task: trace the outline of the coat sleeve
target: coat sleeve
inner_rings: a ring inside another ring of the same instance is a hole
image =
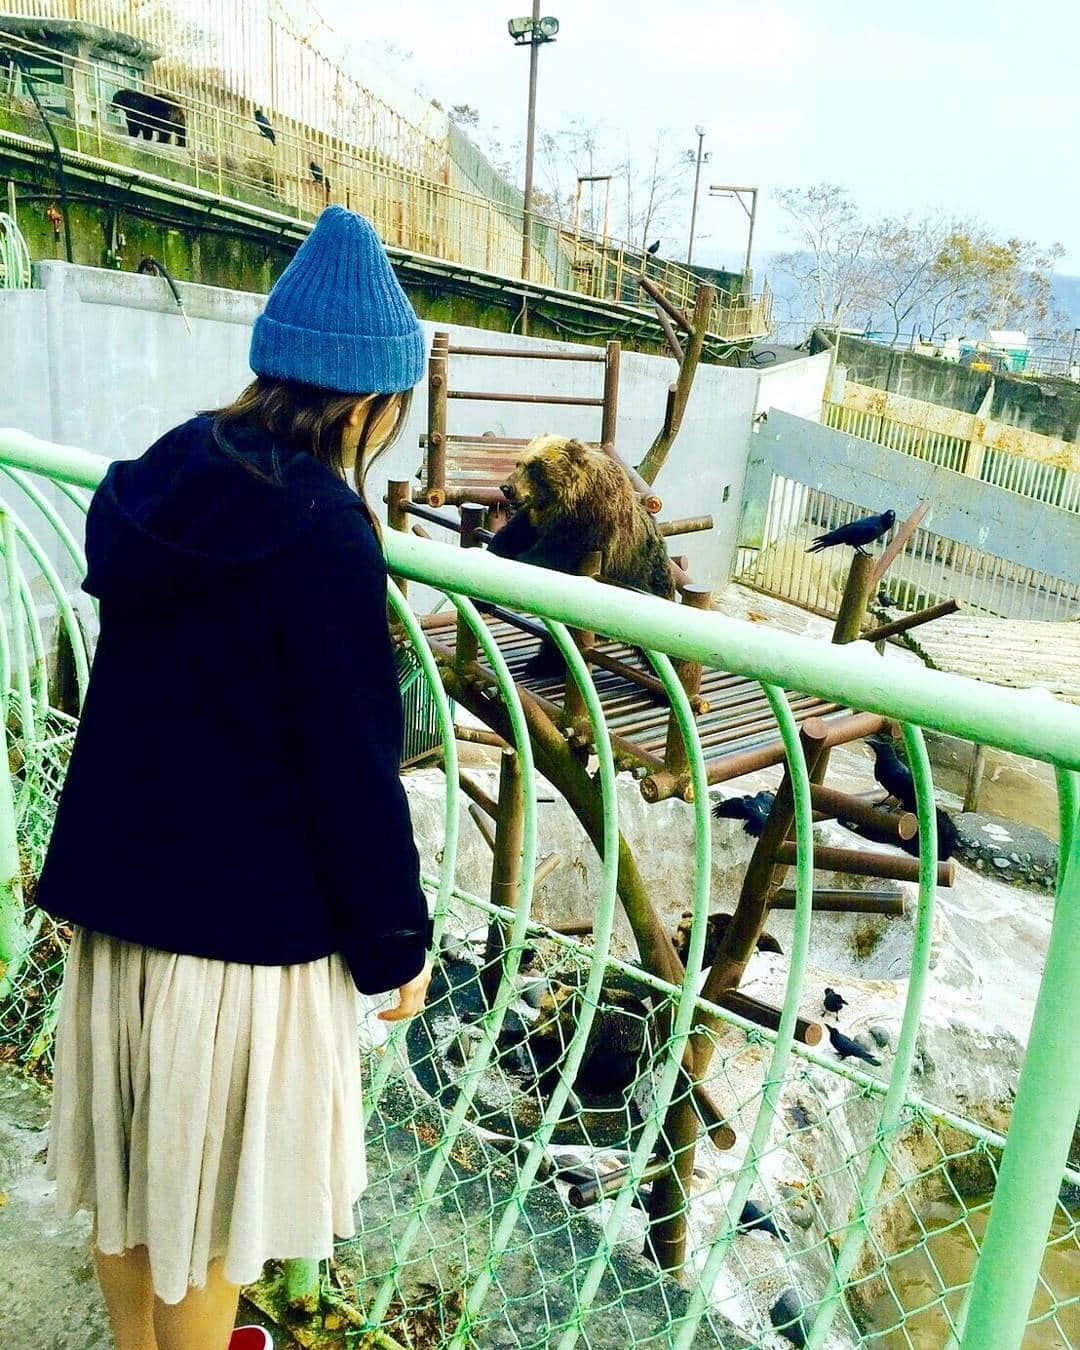
[[[303,797],[308,804],[308,826],[333,927],[358,989],[367,995],[392,990],[421,972],[432,935],[406,796],[399,774],[403,730],[400,694],[386,611],[386,568],[375,536],[358,503],[334,513],[299,546],[285,582],[284,635],[289,682],[296,714],[295,737]]]

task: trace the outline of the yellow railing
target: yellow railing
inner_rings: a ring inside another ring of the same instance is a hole
[[[49,113],[63,148],[110,162],[120,161],[144,173],[309,220],[332,201],[368,214],[388,245],[502,276],[521,277],[522,208],[458,189],[407,165],[411,152],[382,133],[374,112],[365,135],[347,140],[281,116],[267,99],[263,105],[211,84],[210,72],[202,72],[188,92],[168,83],[138,86],[171,102],[170,120],[151,139],[130,139],[122,112],[111,103],[115,85],[99,64],[5,33],[4,48],[64,70],[67,89],[66,113]],[[618,240],[585,235],[535,215],[527,281],[640,308],[645,298],[636,281],[644,270],[679,307],[691,312],[701,278],[682,265],[647,257],[642,250]],[[771,294],[766,285],[758,297],[717,296],[709,326],[712,334],[735,343],[766,334],[771,323]],[[45,142],[39,118],[12,65],[0,65],[0,113],[15,113],[14,129]],[[269,113],[274,140],[262,133],[253,116],[256,105]],[[87,11],[109,8],[106,0],[73,7]],[[175,124],[182,125],[183,145],[176,144]]]

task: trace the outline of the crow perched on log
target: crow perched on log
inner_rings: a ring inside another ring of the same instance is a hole
[[[826,987],[824,991],[823,1006],[826,1012],[833,1014],[838,1014],[842,1008],[847,1005],[847,1001],[836,991],[831,987]]]
[[[907,811],[917,812],[917,804],[913,775],[888,738],[878,735],[867,739],[875,755],[874,777]],[[939,860],[946,861],[954,855],[959,843],[958,831],[953,821],[943,809],[936,808]],[[918,837],[912,840],[900,842],[905,851],[918,855]]]
[[[790,1241],[789,1236],[778,1228],[769,1214],[752,1200],[748,1199],[743,1206],[738,1225],[739,1229],[747,1231],[757,1230],[765,1232],[783,1241]]]
[[[258,108],[254,110],[254,119],[262,136],[269,140],[272,144],[276,144],[276,136],[273,128],[268,118],[262,110]]]
[[[882,1062],[853,1040],[845,1036],[831,1025],[827,1025],[828,1035],[833,1048],[841,1060],[851,1057],[855,1057],[879,1068]]]
[[[646,253],[650,255],[654,255],[659,251],[661,244],[661,240],[657,239],[646,248]]]
[[[744,831],[752,837],[760,837],[775,800],[775,793],[763,791],[753,795],[745,795],[716,801],[713,806],[713,816],[718,819],[742,819]]]
[[[842,544],[853,546],[856,552],[864,553],[864,547],[886,534],[895,522],[895,513],[891,509],[881,514],[865,517],[841,526],[814,539],[806,552],[813,553]]]

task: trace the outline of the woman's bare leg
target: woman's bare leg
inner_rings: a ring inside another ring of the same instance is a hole
[[[240,1287],[225,1280],[222,1274],[223,1260],[219,1258],[209,1262],[205,1289],[192,1288],[178,1304],[168,1304],[155,1297],[153,1301],[153,1328],[156,1335],[156,1350],[226,1350],[235,1324]]]
[[[96,1218],[91,1235],[91,1244],[99,1281],[112,1327],[117,1350],[161,1350],[155,1335],[153,1316],[154,1298],[147,1249],[140,1245],[120,1255],[104,1255],[96,1246]]]

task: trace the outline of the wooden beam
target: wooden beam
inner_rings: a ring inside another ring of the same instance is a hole
[[[920,502],[912,513],[899,529],[893,539],[877,560],[871,574],[871,585],[876,586],[897,557],[903,550],[929,508],[929,502]]]
[[[919,859],[897,854],[815,845],[814,850],[814,870],[826,870],[906,881],[919,881]],[[955,862],[950,860],[938,863],[937,885],[950,888],[955,882]],[[780,864],[793,865],[797,862],[797,845],[792,841],[785,841],[777,850],[776,858]]]
[[[812,898],[814,912],[867,913],[900,916],[906,911],[901,891],[828,889],[814,890]],[[791,888],[781,888],[775,892],[769,908],[776,910],[794,910],[796,905],[796,891]]]
[[[961,601],[955,599],[951,599],[917,612],[909,614],[863,633],[863,639],[872,643],[897,635],[924,624],[956,612],[962,609]]]

